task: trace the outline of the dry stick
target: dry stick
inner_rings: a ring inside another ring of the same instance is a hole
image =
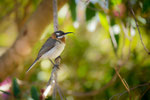
[[[56,72],[58,67],[56,67],[56,65],[53,66],[53,69],[51,73],[51,76],[47,84],[46,90],[44,91],[43,96],[46,97],[50,91],[50,92],[55,84],[55,80],[54,79],[55,79],[54,73]],[[57,66],[59,66],[57,65]]]
[[[65,100],[67,100],[62,91],[58,84],[56,84],[58,93],[59,93],[61,100],[64,100],[62,98],[64,97]]]
[[[43,95],[45,98],[52,89],[54,86],[54,92],[53,93],[55,94],[53,94],[55,98],[56,85],[57,83],[56,79],[57,81],[57,70],[59,67],[61,60],[60,56],[59,58],[58,56],[55,60],[55,63],[52,70],[50,79],[49,80],[47,84],[46,90],[44,91]]]
[[[150,55],[150,51],[148,50],[144,44],[143,39],[142,41],[142,37],[140,31],[139,26],[137,22],[137,20],[134,13],[133,9],[130,7],[130,10],[134,18],[138,31],[140,38],[142,44],[146,52]]]
[[[116,73],[109,82],[101,88],[97,90],[86,92],[76,92],[68,91],[66,92],[69,96],[70,95],[78,97],[93,96],[101,93],[109,87],[116,81],[117,75]]]
[[[116,81],[117,76],[116,72],[115,74],[109,82],[102,87],[97,90],[86,92],[74,92],[68,91],[67,94],[70,95],[78,97],[92,96],[93,96],[101,93],[109,87]],[[125,62],[121,62],[123,63],[118,64],[118,69],[117,70],[119,71],[121,67],[121,66],[125,64]]]
[[[56,99],[56,89],[58,88],[57,85],[57,70],[59,67],[61,58],[59,57],[58,56],[55,60],[55,63],[54,63],[50,60],[54,66],[53,67],[53,68],[50,79],[49,79],[46,90],[44,92],[44,96],[46,97],[49,91],[53,88],[54,89],[53,92],[53,99]],[[54,31],[57,31],[58,29],[58,24],[57,9],[57,0],[53,0],[53,15],[54,27]],[[61,99],[63,99],[62,96]]]
[[[129,95],[129,99],[131,100],[130,90],[128,85],[126,81],[122,78],[117,69],[115,68],[116,73],[120,79],[127,91],[128,91]]]
[[[150,83],[143,83],[145,84],[141,84],[134,87],[129,90],[134,90],[134,89],[148,85],[150,85]],[[127,92],[126,90],[125,92],[121,93],[119,97],[120,98],[123,94]]]
[[[143,99],[142,98],[146,93],[146,91],[147,93],[150,88],[150,85],[144,92],[144,94],[143,92],[139,98],[139,100]]]
[[[145,86],[150,85],[150,83],[143,83],[145,84],[141,84],[136,86],[132,88],[130,88],[130,91],[138,88],[141,87]],[[116,94],[112,96],[109,100],[112,100],[114,98],[112,97],[119,96],[118,98],[119,98],[124,94],[128,92],[127,89],[126,91],[119,93]]]
[[[53,0],[53,14],[54,26],[54,31],[57,31],[58,29],[58,22],[57,9],[57,0]]]
[[[66,92],[69,96],[70,95],[78,97],[93,96],[101,93],[109,87],[115,82],[117,77],[117,73],[115,73],[115,74],[109,82],[99,89],[97,90],[86,92],[76,92],[68,91]],[[118,70],[119,71],[122,65],[123,66],[128,60],[127,58],[124,62],[120,63],[118,63],[117,71]],[[115,96],[117,96],[115,95],[112,97],[111,98],[113,98]],[[130,54],[129,52],[128,56]],[[130,53],[130,50],[129,51]],[[111,100],[112,99],[110,99],[110,100]]]

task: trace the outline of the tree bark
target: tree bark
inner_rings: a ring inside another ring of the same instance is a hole
[[[19,35],[14,43],[11,48],[6,51],[0,58],[0,79],[2,80],[6,78],[6,77],[14,72],[15,72],[15,70],[25,59],[31,52],[31,50],[33,46],[39,39],[42,33],[47,26],[51,21],[52,23],[53,17],[53,9],[52,0],[43,0],[37,9],[32,15],[29,19],[25,24],[21,30]],[[67,1],[68,0],[58,0],[58,9],[60,9]]]

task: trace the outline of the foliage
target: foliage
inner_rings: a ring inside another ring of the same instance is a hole
[[[18,84],[16,80],[16,78],[14,78],[12,84],[13,91],[13,95],[17,98],[19,98],[20,94],[20,89]]]
[[[31,88],[31,95],[34,100],[39,100],[39,96],[40,97],[38,92],[36,88],[34,86],[32,87]]]
[[[59,25],[59,29],[60,29],[66,32],[71,31],[75,33],[67,36],[66,43],[66,47],[64,51],[61,56],[62,58],[62,63],[60,68],[58,72],[58,81],[59,85],[62,89],[67,99],[68,100],[83,100],[83,98],[86,100],[106,100],[110,99],[115,100],[119,97],[122,100],[129,100],[129,95],[119,77],[117,76],[117,80],[111,81],[116,74],[114,68],[119,68],[119,72],[121,76],[127,83],[130,89],[131,87],[130,94],[132,99],[135,100],[141,99],[142,100],[150,100],[149,92],[149,84],[141,85],[142,84],[149,83],[150,79],[149,77],[150,69],[150,57],[144,49],[141,43],[134,18],[130,10],[131,7],[135,14],[137,20],[144,44],[150,51],[150,35],[149,37],[150,31],[150,17],[149,19],[150,11],[150,4],[149,0],[80,0],[69,0],[68,4],[67,4],[59,11],[58,15]],[[39,50],[44,41],[51,35],[53,28],[51,23],[45,30],[41,38],[33,48],[30,56],[21,64],[17,70],[17,72],[9,76],[18,77],[12,80],[11,88],[5,90],[1,90],[3,86],[0,82],[0,88],[1,93],[0,99],[4,97],[3,94],[12,94],[14,98],[21,99],[31,99],[38,100],[42,98],[42,94],[50,75],[52,65],[49,60],[43,60],[37,63],[30,73],[24,74],[27,69],[33,62],[36,57]],[[23,18],[27,15],[27,19],[36,10],[41,0],[30,0],[16,0],[17,3],[11,0],[0,0],[0,56],[9,48],[10,48],[17,38],[20,27],[21,29],[21,24],[28,20]],[[52,100],[51,95],[47,98],[47,100]],[[16,6],[18,2],[20,4]]]

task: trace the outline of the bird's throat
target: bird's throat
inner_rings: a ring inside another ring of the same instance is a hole
[[[65,43],[65,37],[59,39],[61,40],[61,41]]]

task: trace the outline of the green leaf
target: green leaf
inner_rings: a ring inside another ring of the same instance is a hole
[[[105,30],[109,32],[109,23],[108,23],[106,15],[103,13],[99,13],[99,17],[101,25],[103,26]]]
[[[10,95],[11,95],[10,92],[5,91],[1,90],[0,91],[1,92],[5,94]]]
[[[86,9],[86,21],[88,21],[92,19],[96,14],[96,11],[92,9],[96,9],[95,8],[94,4],[90,3],[89,3],[88,7]]]
[[[71,12],[72,20],[75,21],[76,19],[76,5],[75,0],[69,0],[69,5]]]
[[[111,4],[116,5],[120,4],[122,1],[123,0],[111,0]]]
[[[37,90],[33,85],[31,88],[31,95],[34,100],[39,100],[39,94]]]
[[[15,77],[12,82],[13,95],[17,98],[21,97],[20,96],[20,89],[16,79]]]
[[[52,97],[53,96],[48,96],[50,97],[45,98],[45,100],[53,100]]]
[[[117,49],[118,51],[119,42],[119,38],[120,40],[119,34],[115,34],[114,37],[115,35],[115,39],[117,43]]]
[[[149,11],[150,9],[150,1],[148,0],[144,0],[142,12],[145,13]]]

